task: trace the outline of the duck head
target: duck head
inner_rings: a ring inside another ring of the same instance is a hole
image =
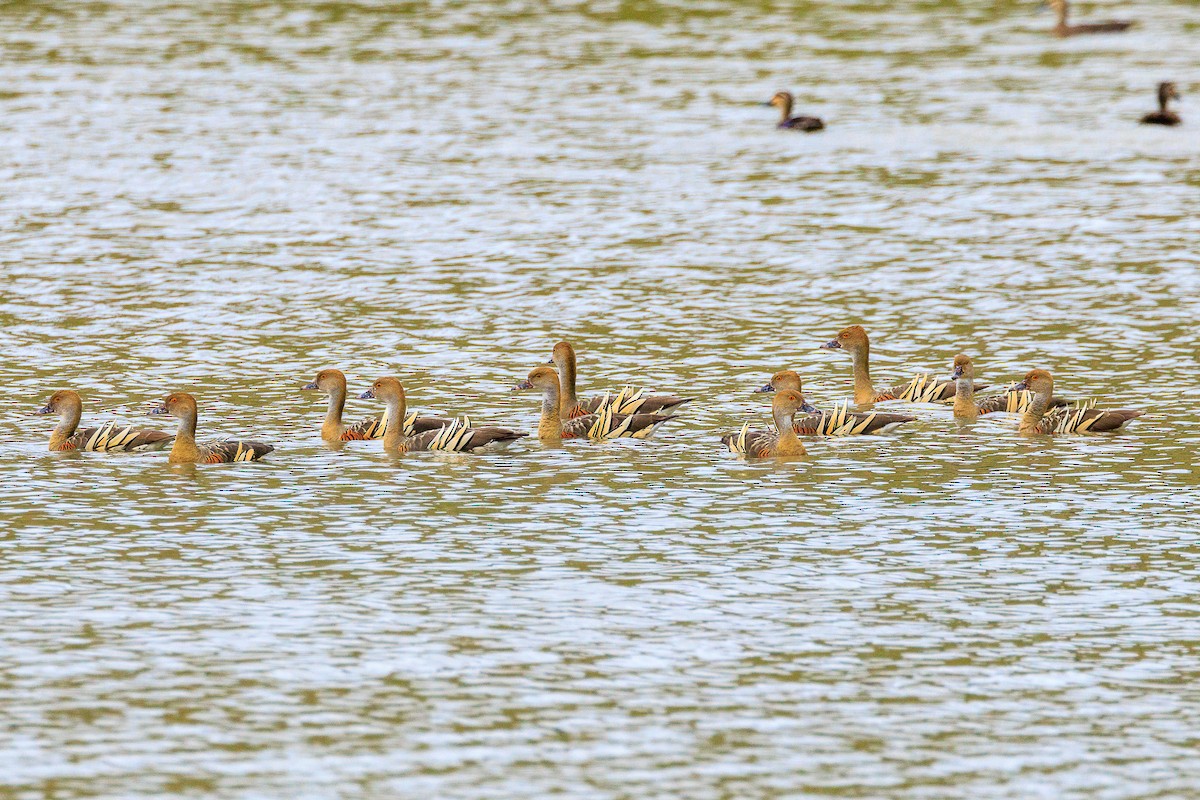
[[[377,399],[387,403],[405,399],[405,392],[399,380],[393,377],[383,377],[375,380],[371,387],[360,395],[360,399]]]
[[[54,393],[49,399],[46,405],[38,409],[36,413],[40,415],[56,414],[64,416],[82,412],[82,401],[80,395],[72,390],[62,390]]]
[[[339,390],[345,393],[347,384],[344,374],[340,371],[336,369],[326,369],[319,372],[313,381],[301,387],[301,390],[318,390],[331,394]]]
[[[952,366],[952,380],[966,379],[974,381],[974,377],[973,364],[970,358],[964,354],[955,355]]]
[[[1035,369],[1028,372],[1022,380],[1013,387],[1014,391],[1028,390],[1038,395],[1051,396],[1053,392],[1053,380],[1051,375],[1048,371],[1041,369]]]
[[[844,350],[852,355],[869,347],[869,340],[864,328],[858,325],[852,325],[839,332],[835,338],[822,345],[820,349],[835,350]]]
[[[755,393],[765,393],[788,389],[802,391],[801,380],[798,374],[791,370],[785,370],[775,373],[767,384],[755,390]]]
[[[531,371],[526,378],[515,386],[514,391],[539,390],[543,392],[552,391],[557,391],[559,387],[559,375],[551,366],[539,366]]]
[[[1158,96],[1160,105],[1164,110],[1169,100],[1173,100],[1180,101],[1181,97],[1174,82],[1161,82],[1158,87]]]
[[[170,394],[157,405],[151,408],[149,412],[150,415],[165,415],[175,417],[195,417],[197,413],[197,404],[195,398],[187,393],[180,392]]]
[[[778,91],[765,105],[777,108],[785,118],[790,115],[794,102],[793,96],[788,91]]]

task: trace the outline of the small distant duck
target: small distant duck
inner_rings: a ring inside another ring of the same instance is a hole
[[[560,394],[560,412],[564,420],[599,412],[605,405],[612,405],[614,413],[625,415],[640,413],[654,414],[672,410],[695,399],[670,395],[647,395],[644,390],[628,388],[622,390],[615,395],[596,396],[583,401],[578,400],[576,390],[577,361],[575,351],[570,343],[562,341],[554,346],[550,363],[554,364],[561,381]]]
[[[550,366],[540,366],[531,371],[526,378],[515,386],[517,391],[540,390],[543,396],[542,413],[538,429],[538,437],[544,441],[556,441],[562,439],[586,438],[598,441],[617,438],[650,439],[661,425],[675,417],[671,415],[645,413],[623,414],[615,412],[613,404],[604,405],[599,412],[564,419],[560,375]]]
[[[1175,84],[1171,82],[1163,82],[1159,84],[1157,92],[1159,107],[1159,111],[1149,113],[1143,116],[1140,121],[1141,124],[1151,124],[1169,126],[1179,125],[1182,120],[1177,113],[1168,109],[1168,103],[1172,98],[1177,101],[1181,99]]]
[[[1028,410],[1034,396],[1032,392],[1025,390],[1011,390],[1001,394],[976,401],[974,395],[974,372],[972,360],[963,353],[954,357],[952,377],[955,387],[953,414],[958,419],[974,419],[981,415],[996,413],[1023,414]],[[1050,407],[1064,407],[1069,404],[1061,398],[1052,397],[1049,403]]]
[[[1014,388],[1018,390],[1029,390],[1035,397],[1021,417],[1018,430],[1022,435],[1047,434],[1060,434],[1115,431],[1131,420],[1145,414],[1142,410],[1128,409],[1108,411],[1085,406],[1046,413],[1053,393],[1053,379],[1048,371],[1040,369],[1031,370]]]
[[[777,124],[777,128],[812,132],[821,131],[824,127],[824,123],[820,118],[811,116],[791,116],[794,102],[794,98],[789,92],[779,91],[765,105],[778,108],[781,113],[781,121]]]
[[[301,387],[302,391],[319,390],[325,392],[329,399],[327,413],[321,429],[322,438],[327,441],[363,441],[383,438],[389,423],[387,413],[378,417],[371,417],[351,425],[343,424],[342,417],[348,391],[346,378],[342,372],[336,369],[325,369],[318,373],[315,380]],[[403,431],[404,436],[411,436],[421,432],[443,428],[451,424],[452,420],[446,418],[419,416],[414,412],[403,419]]]
[[[159,430],[119,426],[116,422],[108,422],[101,426],[78,429],[82,414],[82,399],[76,391],[62,390],[53,394],[46,405],[37,411],[38,415],[59,414],[60,422],[52,431],[48,449],[52,451],[71,451],[75,450],[103,452],[116,451],[150,451],[163,449],[174,437],[170,434]]]
[[[503,448],[527,434],[496,426],[472,427],[468,419],[452,421],[450,425],[406,436],[401,426],[388,426],[382,438],[384,450],[401,452],[432,451],[479,453]],[[370,389],[360,395],[360,399],[378,399],[385,403],[387,417],[391,419],[406,419],[406,396],[403,387],[395,377],[384,377],[375,381]]]
[[[226,439],[198,445],[195,438],[198,413],[197,402],[191,394],[179,392],[169,395],[157,406],[150,410],[150,415],[168,415],[179,419],[179,425],[169,459],[169,463],[203,463],[208,464],[255,461],[259,460],[275,449],[272,445],[257,441]]]
[[[911,416],[878,412],[860,413],[849,412],[844,404],[830,413],[823,412],[806,401],[800,410],[805,415],[795,417],[793,425],[798,435],[836,436],[853,435],[882,434],[916,418]],[[774,373],[769,383],[754,391],[760,393],[792,390],[802,392],[801,379],[797,373],[790,369]]]
[[[869,339],[864,329],[857,324],[844,329],[832,340],[821,346],[823,350],[845,350],[853,360],[854,400],[855,404],[866,404],[889,400],[930,403],[951,401],[955,393],[955,384],[953,380],[940,381],[927,374],[917,376],[907,383],[880,390],[874,388],[869,371]]]
[[[803,394],[797,390],[786,389],[776,393],[772,403],[772,416],[777,429],[750,431],[748,421],[739,433],[722,436],[722,442],[732,453],[748,458],[788,457],[805,455],[806,451],[795,431],[794,416],[806,406]]]
[[[1055,36],[1062,38],[1076,35],[1124,32],[1134,24],[1132,21],[1108,21],[1071,25],[1067,23],[1069,9],[1067,0],[1048,0],[1057,18],[1056,24],[1052,31]]]

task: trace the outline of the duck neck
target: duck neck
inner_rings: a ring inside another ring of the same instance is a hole
[[[785,123],[790,119],[793,107],[793,102],[791,98],[785,98],[780,106],[781,118],[780,122]]]
[[[555,363],[560,377],[559,408],[561,416],[568,417],[578,404],[576,389],[576,359],[574,353],[570,352]]]
[[[779,436],[777,443],[777,454],[781,456],[794,456],[807,454],[796,433],[793,425],[794,413],[781,410],[773,410],[773,417]]]
[[[853,364],[854,392],[855,402],[861,404],[875,402],[876,392],[869,374],[869,345],[864,344],[851,352]]]
[[[194,409],[182,414],[179,418],[179,424],[169,460],[173,462],[194,462],[199,460],[200,452],[195,439],[197,424],[197,413]]]
[[[343,431],[342,419],[347,392],[345,387],[335,387],[328,395],[329,399],[327,411],[322,428],[322,435],[323,439],[340,440]]]
[[[1068,13],[1068,5],[1066,0],[1052,0],[1051,4],[1056,15],[1056,29],[1065,31],[1068,27],[1067,19]]]
[[[1160,88],[1158,98],[1160,112],[1166,113],[1168,109],[1169,95],[1168,91]]]
[[[562,412],[560,402],[561,391],[551,385],[545,389],[543,397],[542,412],[538,428],[539,439],[546,440],[557,440],[562,438]]]
[[[979,410],[974,400],[973,378],[967,377],[962,377],[955,380],[956,393],[953,408],[953,416],[961,418],[974,418],[979,416]]]
[[[1019,432],[1027,434],[1037,432],[1037,428],[1048,407],[1050,397],[1049,393],[1034,393],[1026,411],[1022,414],[1019,425]]]
[[[75,432],[81,420],[82,410],[80,406],[72,404],[62,411],[59,422],[53,430],[50,438],[49,449],[54,450],[61,449]]]
[[[385,450],[403,450],[404,428],[403,421],[406,414],[406,397],[401,393],[398,397],[389,398],[385,403],[386,413],[389,420],[395,420],[396,424],[390,424],[386,427],[383,439],[383,446]]]

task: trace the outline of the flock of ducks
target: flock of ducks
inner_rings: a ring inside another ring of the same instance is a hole
[[[1053,35],[1062,38],[1079,35],[1124,32],[1133,26],[1134,22],[1115,20],[1077,24],[1068,23],[1069,8],[1067,0],[1050,0],[1050,4],[1056,15],[1056,23],[1052,30]],[[777,128],[809,132],[824,130],[824,121],[817,117],[804,115],[792,116],[794,98],[789,92],[779,91],[765,105],[777,108],[781,115]],[[1169,101],[1181,99],[1174,82],[1163,82],[1158,85],[1157,94],[1159,107],[1158,111],[1147,113],[1140,119],[1140,123],[1169,126],[1179,125],[1182,121],[1179,115],[1168,108]]]
[[[943,381],[921,374],[904,383],[881,389],[873,384],[869,368],[870,342],[862,326],[849,326],[820,348],[845,353],[852,359],[854,404],[867,407],[879,402],[952,403],[954,417],[968,421],[990,413],[1020,414],[1017,431],[1024,436],[1114,431],[1145,412],[1136,409],[1102,410],[1087,402],[1073,407],[1054,395],[1054,382],[1049,372],[1038,368],[994,396],[977,399],[975,392],[988,387],[975,384],[972,360],[964,354],[954,357],[952,375]],[[566,440],[650,439],[661,426],[677,418],[676,410],[697,398],[658,394],[631,388],[583,399],[577,397],[577,354],[567,341],[555,345],[550,361],[531,370],[513,389],[541,393],[541,415],[536,434],[545,443]],[[502,448],[530,434],[498,426],[474,426],[468,417],[457,419],[408,412],[404,387],[395,377],[381,377],[358,397],[383,403],[384,413],[349,425],[342,420],[349,387],[342,371],[326,368],[300,389],[325,393],[328,403],[320,434],[327,443],[381,440],[384,450],[397,453],[420,451],[476,453]],[[80,428],[83,404],[79,393],[66,389],[55,393],[38,414],[60,416],[49,440],[50,451],[127,452],[161,450],[171,445],[169,462],[206,464],[257,461],[275,449],[262,441],[227,439],[200,444],[196,439],[198,408],[194,396],[183,392],[170,394],[148,412],[152,415],[167,415],[179,420],[175,434],[109,422],[97,427]],[[775,428],[751,430],[749,425],[720,439],[729,451],[746,458],[798,457],[806,452],[800,437],[882,434],[917,418],[902,414],[877,411],[850,411],[848,400],[826,412],[807,402],[798,373],[785,369],[754,392],[774,394],[771,410]]]

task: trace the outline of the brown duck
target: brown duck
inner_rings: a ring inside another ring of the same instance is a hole
[[[538,429],[538,437],[544,441],[556,441],[562,439],[588,438],[597,441],[618,438],[650,439],[661,425],[675,417],[671,415],[644,413],[622,414],[615,411],[612,404],[606,405],[598,412],[564,419],[561,400],[562,382],[558,373],[550,366],[540,366],[531,371],[526,379],[516,384],[515,391],[539,390],[543,395],[542,412]]]
[[[917,420],[911,416],[878,412],[860,413],[849,412],[845,405],[835,408],[831,414],[823,412],[806,401],[800,410],[804,415],[794,417],[794,429],[798,435],[832,436],[878,434],[887,432],[902,424]],[[769,383],[754,391],[760,393],[788,390],[802,392],[801,379],[795,371],[785,370],[774,374]]]
[[[389,423],[388,415],[366,418],[360,422],[348,425],[341,422],[348,391],[347,382],[343,373],[336,369],[325,369],[318,373],[314,381],[301,387],[305,391],[317,390],[325,392],[328,397],[328,408],[321,430],[322,438],[327,441],[357,441],[379,439],[383,438]],[[447,418],[419,416],[414,412],[403,419],[402,433],[407,437],[426,431],[439,429],[451,424],[452,420]]]
[[[1027,390],[1018,391],[1014,390],[980,400],[975,400],[974,389],[974,372],[972,360],[963,353],[954,357],[952,377],[955,387],[953,411],[954,416],[961,419],[972,419],[991,413],[1001,413],[1022,414],[1027,411],[1033,399],[1033,394]],[[1069,404],[1061,398],[1053,397],[1050,401],[1050,407],[1064,407]]]
[[[1181,99],[1175,84],[1171,82],[1163,82],[1159,84],[1157,92],[1158,96],[1159,110],[1145,115],[1140,120],[1140,124],[1151,124],[1167,126],[1173,126],[1181,124],[1181,118],[1177,113],[1168,109],[1168,102],[1172,99],[1179,100]]]
[[[869,365],[870,342],[865,331],[859,324],[844,329],[832,340],[821,346],[821,349],[846,351],[851,357],[853,362],[854,398],[855,404],[866,404],[889,400],[930,403],[945,402],[953,398],[956,386],[952,380],[939,381],[927,374],[917,376],[907,383],[876,391],[870,376]]]
[[[142,451],[161,450],[175,438],[171,434],[158,430],[121,426],[112,421],[98,427],[78,428],[82,415],[82,400],[79,394],[71,390],[62,390],[53,394],[46,405],[36,412],[41,415],[57,414],[61,417],[58,424],[52,431],[48,449],[52,451],[69,451],[74,450],[104,452],[115,451]]]
[[[384,450],[400,452],[431,451],[477,453],[502,449],[527,434],[496,426],[472,427],[469,420],[454,420],[450,425],[406,436],[401,426],[388,426],[382,438]],[[378,399],[385,404],[387,417],[391,419],[406,419],[406,396],[403,387],[395,377],[384,377],[375,381],[370,389],[359,396],[363,399]]]
[[[794,103],[794,98],[788,91],[779,91],[765,105],[777,108],[781,114],[781,119],[776,127],[780,129],[796,130],[804,132],[815,132],[824,129],[824,123],[820,118],[812,116],[791,116]]]
[[[198,445],[195,438],[198,413],[197,403],[192,395],[183,392],[170,394],[157,406],[148,412],[153,415],[168,415],[179,419],[179,425],[169,459],[170,463],[202,463],[209,464],[235,462],[257,461],[275,449],[272,445],[257,441],[225,439]]]
[[[1115,431],[1131,420],[1145,414],[1142,410],[1128,409],[1107,411],[1090,407],[1069,408],[1047,413],[1054,386],[1051,374],[1047,370],[1036,369],[1029,372],[1014,389],[1030,391],[1034,396],[1028,408],[1021,417],[1018,430],[1022,435],[1049,434],[1060,434]]]
[[[627,415],[638,413],[656,414],[671,410],[691,401],[695,398],[684,398],[672,395],[647,395],[643,390],[626,388],[614,395],[597,396],[581,401],[577,398],[576,389],[577,364],[575,351],[570,343],[561,340],[553,349],[550,361],[555,367],[561,380],[560,395],[560,412],[564,420],[598,412],[606,405],[613,404],[615,413]]]
[[[1055,36],[1062,38],[1078,35],[1125,32],[1135,23],[1131,21],[1108,21],[1070,25],[1067,21],[1069,8],[1067,0],[1049,0],[1049,3],[1056,15],[1056,24],[1052,31]]]
[[[806,451],[796,434],[794,422],[795,415],[805,407],[804,395],[797,390],[786,389],[777,392],[772,403],[772,416],[776,426],[775,430],[762,430],[750,431],[748,421],[739,433],[722,436],[722,442],[732,453],[748,458],[791,457],[805,455]]]

